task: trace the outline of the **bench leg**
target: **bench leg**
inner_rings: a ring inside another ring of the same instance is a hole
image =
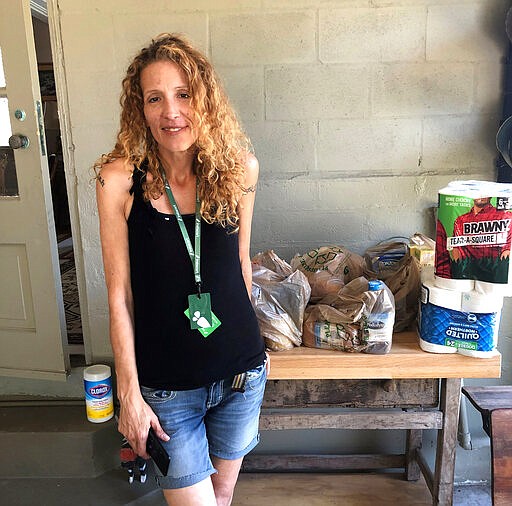
[[[433,506],[452,506],[453,502],[453,486],[455,463],[455,453],[457,441],[458,420],[461,390],[461,379],[457,378],[442,378],[441,383],[440,408],[443,414],[443,428],[438,432],[434,479],[433,502]]]
[[[491,412],[491,444],[492,476],[492,484],[493,506],[508,506],[512,504],[512,409],[498,409]]]
[[[421,448],[422,442],[422,430],[416,429],[409,429],[407,433],[405,463],[406,480],[411,481],[417,481],[420,477],[420,468],[417,459],[417,451]]]

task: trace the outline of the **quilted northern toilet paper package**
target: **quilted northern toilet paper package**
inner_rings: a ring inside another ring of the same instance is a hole
[[[465,292],[456,290],[450,290],[436,286],[434,278],[423,280],[422,285],[418,326],[420,347],[425,351],[435,353],[457,353],[482,358],[490,357],[496,355],[496,350],[503,297],[496,294],[483,294],[473,290]]]

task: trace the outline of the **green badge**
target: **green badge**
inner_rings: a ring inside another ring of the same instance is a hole
[[[218,328],[221,324],[220,320],[219,320],[213,312],[211,312],[211,326],[207,327],[196,327],[199,332],[206,338],[207,337]],[[191,327],[193,322],[194,317],[191,318],[191,314],[189,309],[188,309],[183,313],[190,319],[191,319]]]
[[[208,328],[212,326],[212,317],[210,297],[210,293],[201,293],[200,296],[197,294],[193,294],[188,296],[191,329]]]

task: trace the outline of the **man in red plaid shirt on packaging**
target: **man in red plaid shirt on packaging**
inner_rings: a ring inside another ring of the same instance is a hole
[[[510,254],[511,238],[511,221],[512,213],[496,209],[490,202],[490,197],[474,199],[473,206],[470,211],[460,216],[455,220],[452,241],[456,244],[455,237],[461,237],[461,246],[453,247],[452,256],[455,261],[466,258],[480,259],[485,258],[499,259],[503,260],[508,258]]]

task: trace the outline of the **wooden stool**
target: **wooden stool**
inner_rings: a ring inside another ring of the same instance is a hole
[[[463,387],[462,391],[481,414],[485,432],[489,435],[491,442],[491,448],[492,494],[494,506],[512,506],[512,386],[486,386],[484,387]]]

